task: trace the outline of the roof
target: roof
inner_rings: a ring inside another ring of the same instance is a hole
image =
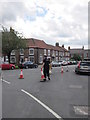
[[[62,50],[66,52],[68,52],[68,50],[63,47],[61,47]]]
[[[28,38],[27,41],[27,47],[34,48],[38,48],[47,49],[61,51],[68,51],[66,49],[59,46],[55,46],[48,44],[47,44],[42,40],[40,40],[32,38]]]
[[[40,40],[31,38],[26,40],[29,41],[27,43],[27,47],[40,48],[47,48],[47,47],[46,43],[42,40]]]

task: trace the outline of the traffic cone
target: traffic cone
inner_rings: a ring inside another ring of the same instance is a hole
[[[19,79],[24,79],[22,69],[21,70],[21,71]]]
[[[42,68],[41,69],[41,81],[43,81],[45,79]]]
[[[63,73],[63,66],[61,69],[61,73]]]

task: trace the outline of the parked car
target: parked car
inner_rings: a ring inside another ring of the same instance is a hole
[[[66,61],[62,61],[62,65],[64,66],[68,65],[68,62]]]
[[[25,69],[32,68],[37,68],[38,66],[38,64],[36,64],[31,61],[25,61],[27,62],[23,62],[23,63],[19,65],[19,68],[27,68]]]
[[[90,61],[90,58],[84,58],[84,61]]]
[[[90,61],[80,61],[76,67],[75,69],[75,73],[88,73],[86,74],[90,75]]]
[[[8,70],[13,69],[11,70],[15,69],[15,65],[14,64],[10,64],[7,62],[2,62],[0,66],[2,69],[3,70]]]
[[[70,61],[72,60],[68,61],[68,65],[76,65],[77,63],[77,61]]]
[[[52,67],[57,67],[61,66],[61,63],[60,62],[52,61],[51,65],[52,63]]]

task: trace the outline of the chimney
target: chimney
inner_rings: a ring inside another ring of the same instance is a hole
[[[11,26],[10,28],[10,32],[14,32],[14,28],[13,30]]]
[[[64,44],[62,46],[64,49]]]
[[[70,46],[69,45],[68,50],[70,50]]]
[[[57,41],[56,46],[59,46],[59,43]]]

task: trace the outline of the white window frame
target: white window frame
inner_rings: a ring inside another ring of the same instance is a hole
[[[10,56],[10,64],[11,63],[16,63],[16,57],[14,56]],[[13,57],[15,59],[14,62],[11,60]]]
[[[39,59],[39,63],[43,63],[43,58],[42,54],[40,54]]]
[[[11,55],[15,55],[15,50],[12,50]]]
[[[58,57],[56,57],[56,61],[58,61]]]
[[[68,51],[68,57],[70,55]]]
[[[50,56],[50,50],[48,50],[48,56]]]
[[[20,49],[20,55],[24,55],[24,49]]]
[[[55,51],[53,49],[52,54],[52,56],[55,56]]]
[[[58,56],[58,51],[56,51],[56,56]]]
[[[44,49],[44,55],[46,55],[46,49]]]
[[[63,51],[62,57],[63,56],[65,55]]]
[[[29,48],[29,55],[34,55],[34,48]],[[33,53],[30,53],[30,50],[33,50]]]

